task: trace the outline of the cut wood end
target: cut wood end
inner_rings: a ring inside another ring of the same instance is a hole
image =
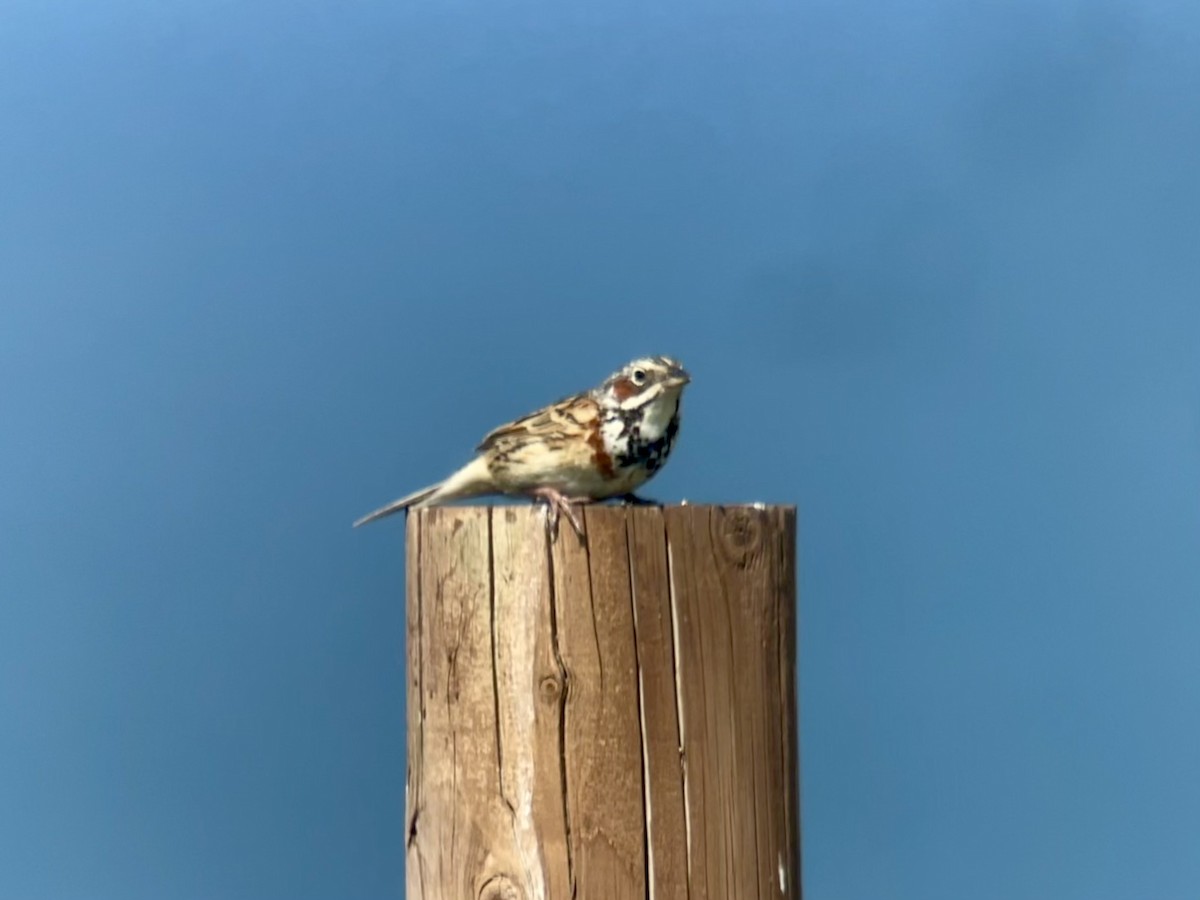
[[[757,511],[776,510],[793,511],[797,508],[795,504],[754,501],[728,503],[696,503],[685,499],[677,503],[650,503],[638,505],[632,504],[627,505],[599,503],[581,504],[581,508],[587,510],[600,509],[623,510],[654,509],[662,510],[673,509],[704,510],[752,509]],[[499,510],[542,509],[542,505],[513,503],[496,503],[494,504],[451,504],[416,508],[409,510],[409,514],[426,515],[442,510],[480,511],[495,509]]]

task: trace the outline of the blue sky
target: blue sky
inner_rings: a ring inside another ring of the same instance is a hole
[[[491,426],[596,380],[636,354],[675,354],[693,371],[681,442],[654,491],[661,498],[799,504],[804,872],[808,900],[1193,899],[1200,890],[1200,563],[1200,165],[1200,14],[1187,2],[844,3],[830,2],[381,3],[14,2],[0,10],[0,847],[0,895],[28,900],[401,897],[403,834],[402,528],[398,520],[351,532],[351,519],[456,467]]]

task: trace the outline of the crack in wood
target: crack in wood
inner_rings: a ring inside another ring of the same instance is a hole
[[[499,673],[500,667],[498,655],[494,537],[493,524],[493,509],[487,508],[487,553],[489,616],[489,635],[491,646],[491,671],[493,706],[493,721],[495,748],[496,774],[500,797],[507,807],[512,818],[515,840],[516,834],[516,808],[505,790],[503,765],[504,759],[500,711]]]
[[[679,739],[680,769],[684,807],[684,817],[688,897],[690,897],[693,866],[693,850],[689,771],[686,750],[686,726],[683,698],[683,661],[681,649],[678,595],[675,579],[675,569],[669,529],[664,520],[664,541],[667,565],[667,582],[672,634],[675,684],[675,704]]]
[[[646,706],[642,649],[638,626],[637,595],[634,567],[633,540],[630,530],[633,513],[626,512],[625,522],[626,552],[630,602],[631,606],[638,692],[638,712],[639,738],[642,756],[642,780],[645,827],[643,831],[643,853],[647,869],[646,888],[646,900],[656,900],[655,866],[652,835],[653,823],[653,813],[649,775],[650,757],[646,720]]]
[[[558,599],[556,586],[552,539],[547,532],[545,543],[548,579],[551,647],[560,678],[561,688],[558,700],[558,756],[567,870],[567,881],[572,899],[576,897],[577,885],[573,854],[573,841],[570,811],[566,743],[568,704],[570,689],[570,675],[563,659],[559,638],[557,606]]]
[[[406,616],[415,616],[415,624],[406,620],[406,626],[414,628],[416,637],[407,647],[407,664],[410,669],[411,696],[405,698],[408,704],[417,704],[418,711],[416,735],[411,737],[419,749],[423,744],[424,694],[422,676],[423,665],[421,645],[421,588],[419,576],[420,570],[420,538],[419,527],[414,524],[415,534],[410,540],[415,541],[415,560],[409,560],[409,565],[415,564],[415,571],[405,573],[411,585],[415,588],[410,607],[406,609]],[[416,836],[416,822],[419,806],[418,784],[416,780],[419,776],[419,767],[415,765],[410,753],[408,761],[408,777],[406,783],[409,807],[406,847],[411,848]]]
[[[408,703],[416,703],[418,712],[414,735],[410,736],[417,750],[415,763],[410,754],[408,761],[408,777],[406,781],[406,796],[409,820],[406,832],[405,855],[407,864],[415,867],[415,880],[420,883],[422,895],[424,891],[424,859],[417,844],[418,826],[424,802],[421,780],[424,749],[426,706],[423,674],[424,670],[423,595],[421,579],[422,533],[418,518],[412,521],[414,550],[412,557],[413,572],[406,572],[406,577],[415,590],[412,605],[406,608],[406,616],[415,614],[415,639],[408,648],[407,664],[412,670],[411,682],[415,696],[407,697]]]
[[[599,689],[600,694],[603,698],[605,690],[604,658],[601,649],[595,606],[595,592],[592,571],[592,556],[588,552],[586,569],[588,580],[588,589],[589,605],[593,639],[598,667]],[[583,519],[585,539],[588,532],[589,517],[585,508]]]

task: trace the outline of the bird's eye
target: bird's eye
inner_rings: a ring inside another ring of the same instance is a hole
[[[633,381],[637,386],[645,383],[647,375],[644,369],[634,369],[631,376]]]

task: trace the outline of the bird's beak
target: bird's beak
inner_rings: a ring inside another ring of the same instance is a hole
[[[675,366],[668,372],[668,383],[672,386],[683,386],[688,384],[691,380],[689,373],[680,366]]]

